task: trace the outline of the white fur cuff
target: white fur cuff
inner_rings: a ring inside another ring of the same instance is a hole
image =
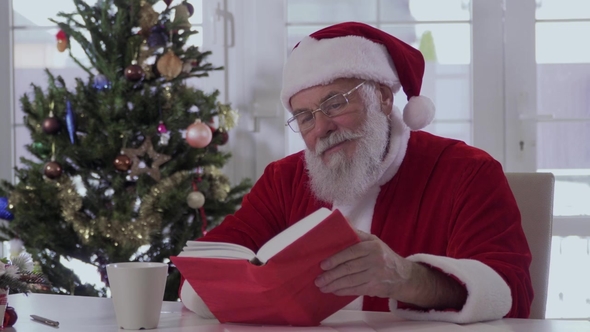
[[[207,306],[200,297],[194,290],[192,286],[186,281],[182,285],[180,297],[184,306],[188,309],[196,313],[199,317],[207,319],[213,319],[215,318]]]
[[[397,308],[397,301],[390,299],[389,306],[391,311],[404,318],[414,320],[430,320],[443,321],[463,324],[489,320],[500,319],[508,313],[512,305],[511,291],[504,279],[490,267],[476,260],[466,259],[457,259],[426,254],[417,254],[408,257],[410,261],[426,264],[439,269],[448,274],[452,275],[465,284],[468,293],[466,302],[461,311],[441,311],[431,310],[427,312],[415,310]]]

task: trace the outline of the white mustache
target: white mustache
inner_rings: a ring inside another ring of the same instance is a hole
[[[315,156],[320,156],[327,150],[334,146],[346,141],[357,139],[363,137],[363,133],[356,133],[349,131],[339,131],[341,132],[336,132],[325,138],[319,139],[316,145],[315,152]]]

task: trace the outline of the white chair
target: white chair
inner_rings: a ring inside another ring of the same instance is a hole
[[[530,266],[531,281],[535,295],[531,306],[530,319],[545,319],[550,258],[551,246],[553,211],[554,176],[550,173],[506,173],[510,187],[515,197],[521,214],[522,226],[532,254],[532,262]]]

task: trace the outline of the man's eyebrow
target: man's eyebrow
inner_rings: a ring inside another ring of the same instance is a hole
[[[340,93],[342,92],[334,91],[330,91],[327,95],[322,98],[318,104],[318,105],[331,98],[336,95],[342,94]],[[314,110],[307,108],[301,108],[299,109],[293,110],[292,114],[295,115],[299,114],[300,113],[308,111],[311,112]]]

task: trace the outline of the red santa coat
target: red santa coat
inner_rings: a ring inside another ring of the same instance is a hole
[[[376,189],[374,198],[361,198],[357,205],[370,209],[370,232],[377,236],[399,254],[413,261],[426,264],[450,274],[464,284],[468,292],[467,304],[459,311],[420,311],[384,298],[364,297],[362,310],[381,311],[393,311],[409,319],[441,320],[462,323],[507,317],[528,317],[533,294],[529,271],[531,256],[520,222],[519,211],[500,164],[485,152],[455,140],[438,137],[424,132],[412,132],[402,162],[392,178]],[[245,246],[255,251],[279,232],[321,207],[334,208],[329,204],[316,200],[309,188],[309,178],[305,167],[304,154],[300,152],[270,164],[244,200],[241,208],[233,215],[228,216],[221,225],[212,230],[200,240],[231,242]]]

